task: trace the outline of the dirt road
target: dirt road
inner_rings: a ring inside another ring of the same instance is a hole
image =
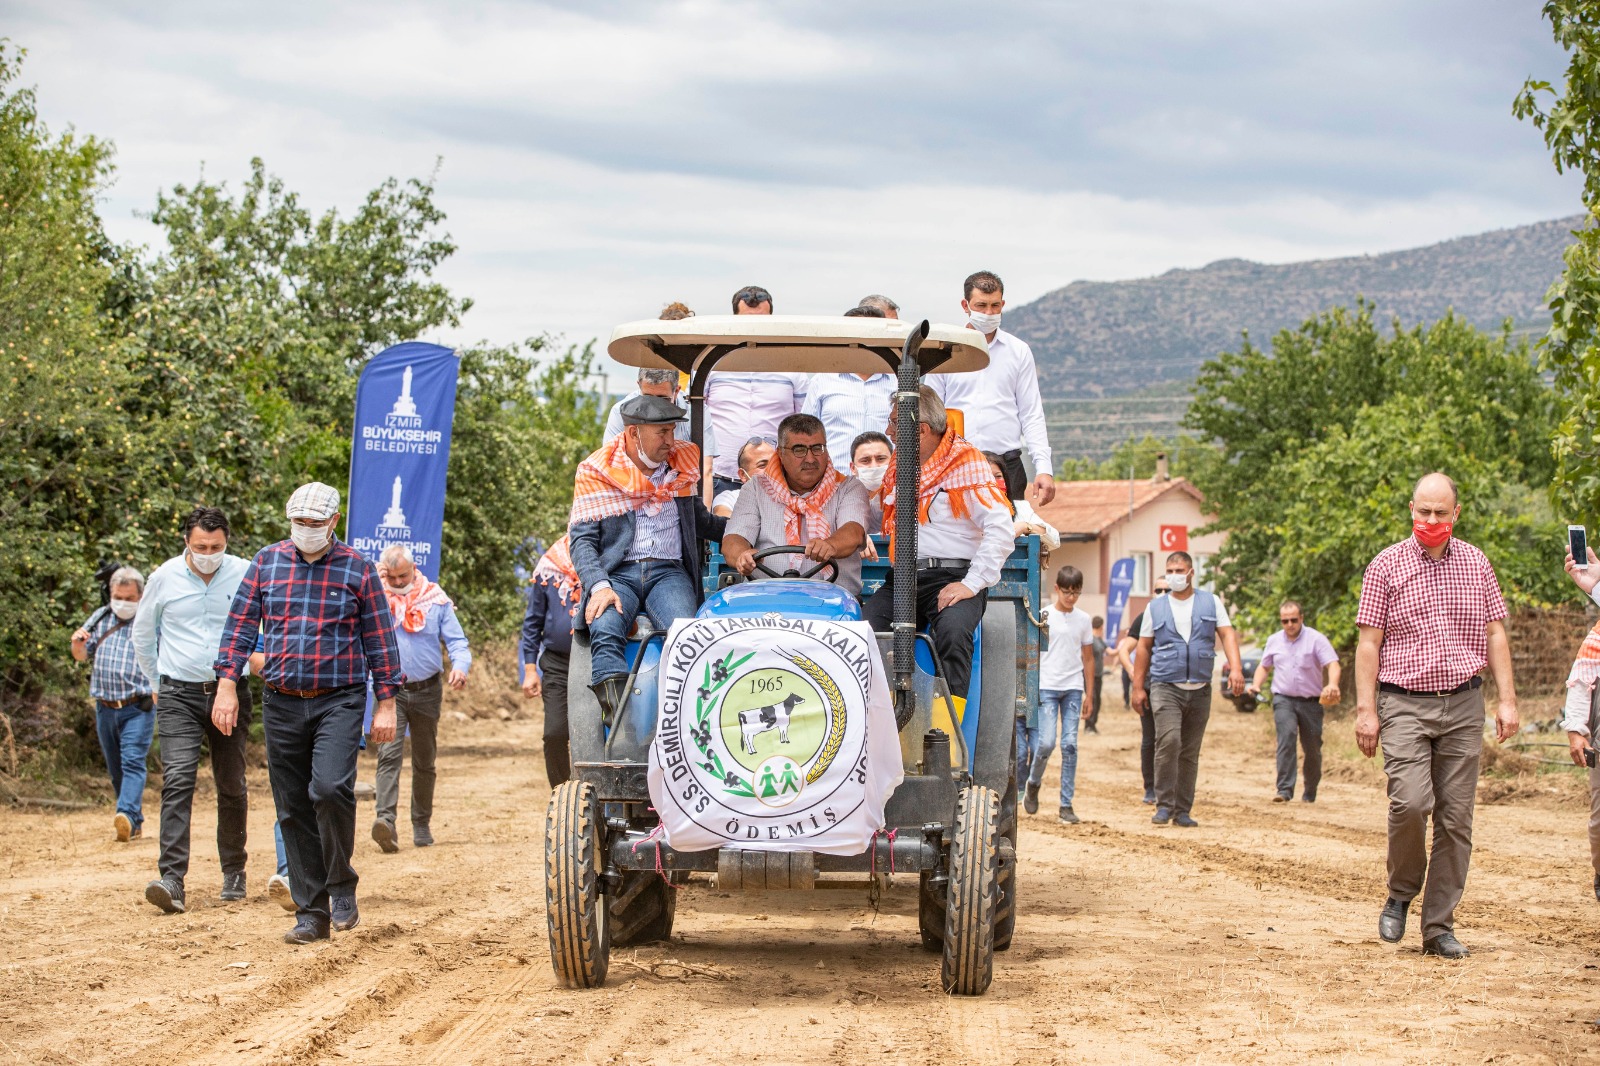
[[[1377,773],[1349,766],[1324,784],[1318,804],[1271,804],[1270,721],[1217,710],[1202,764],[1199,829],[1155,828],[1139,799],[1136,722],[1117,705],[1082,747],[1077,828],[1057,825],[1048,782],[1042,815],[1024,820],[1018,930],[987,997],[957,1001],[937,990],[937,960],[918,946],[914,883],[890,891],[875,914],[862,892],[730,897],[699,881],[682,890],[673,941],[616,955],[608,987],[587,993],[556,988],[547,956],[540,871],[545,784],[536,721],[443,723],[436,848],[382,856],[366,837],[372,806],[360,808],[361,929],[319,947],[292,949],[278,939],[291,921],[263,896],[271,861],[270,802],[264,776],[252,780],[250,899],[220,903],[209,795],[199,805],[188,914],[164,918],[141,898],[157,854],[153,798],[148,836],[124,846],[111,841],[110,813],[0,812],[0,1063],[842,1063],[888,1061],[1004,1063],[1337,1062],[1564,1063],[1600,1059],[1600,906],[1592,894],[1575,788],[1480,805],[1473,871],[1457,930],[1475,954],[1460,965],[1422,957],[1414,923],[1397,949],[1374,934],[1383,892],[1383,797]],[[1350,745],[1347,729],[1330,729],[1330,745]]]

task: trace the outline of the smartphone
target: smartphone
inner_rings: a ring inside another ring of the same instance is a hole
[[[1586,540],[1586,528],[1582,525],[1568,525],[1569,549],[1576,566],[1580,569],[1588,569],[1588,556]]]

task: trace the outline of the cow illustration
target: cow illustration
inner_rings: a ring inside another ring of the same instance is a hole
[[[744,751],[748,754],[757,754],[753,738],[775,728],[779,731],[779,743],[789,744],[789,726],[794,706],[806,701],[802,696],[790,694],[780,703],[739,712],[738,717]]]

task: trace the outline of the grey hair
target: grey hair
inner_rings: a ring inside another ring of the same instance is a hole
[[[870,294],[858,300],[858,306],[876,307],[886,313],[898,312],[900,306],[886,296],[879,294]]]
[[[943,435],[947,428],[946,408],[943,402],[929,385],[921,385],[919,390],[918,420],[928,425],[937,434]]]
[[[637,380],[640,384],[653,384],[657,385],[676,384],[679,380],[679,372],[673,369],[663,368],[642,368],[638,371]]]
[[[385,565],[392,566],[398,561],[414,564],[414,556],[409,546],[403,543],[393,543],[384,548],[380,555],[380,559]]]
[[[124,566],[114,571],[109,582],[110,587],[115,587],[126,584],[134,584],[142,593],[145,586],[144,578],[140,571],[132,567]]]

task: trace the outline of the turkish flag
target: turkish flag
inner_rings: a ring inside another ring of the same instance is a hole
[[[1160,550],[1165,551],[1188,551],[1187,527],[1182,525],[1162,525],[1159,530],[1160,542]]]

